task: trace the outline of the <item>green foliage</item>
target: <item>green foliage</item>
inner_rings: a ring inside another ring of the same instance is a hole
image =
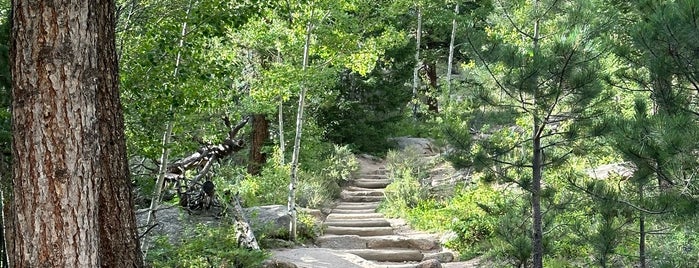
[[[323,159],[315,163],[302,165],[297,187],[298,191],[297,198],[298,204],[304,207],[315,208],[325,205],[339,196],[340,190],[340,185],[352,178],[359,167],[357,160],[347,146],[333,146],[332,150],[318,151],[309,159]],[[239,192],[245,206],[254,206],[274,204],[286,204],[288,196],[288,186],[290,175],[290,168],[288,164],[281,165],[279,152],[277,149],[272,157],[263,168],[259,176],[246,175],[242,169],[236,170],[229,168],[220,176],[230,178],[242,178],[238,180],[225,179],[228,189],[233,192]]]
[[[426,172],[428,168],[426,163],[420,159],[419,154],[414,148],[408,148],[404,151],[388,151],[386,158],[386,168],[388,173],[388,177],[392,179],[392,183],[386,187],[384,192],[385,198],[382,209],[391,215],[398,216],[405,216],[402,212],[415,208],[424,200],[428,197],[427,189],[423,186],[423,181],[427,176]]]
[[[148,251],[148,256],[146,256],[146,262],[155,268],[164,267],[183,267],[229,267],[234,268],[261,267],[262,262],[268,257],[268,253],[261,251],[253,251],[239,247],[233,226],[212,227],[199,226],[192,231],[192,238],[175,245],[169,243],[167,237],[160,237],[156,239],[154,248]]]
[[[9,1],[0,1],[0,154],[4,155],[0,157],[0,171],[1,173],[5,174],[4,167],[10,163],[9,154],[10,156],[11,130],[11,126],[10,122],[11,118],[10,108],[11,100],[11,79],[9,59],[10,33],[10,5]]]
[[[450,226],[450,230],[456,235],[451,240],[447,241],[446,246],[458,251],[464,259],[469,259],[484,253],[491,245],[494,233],[497,229],[499,218],[503,215],[507,208],[505,205],[506,200],[511,198],[507,194],[503,194],[485,185],[480,185],[471,189],[463,189],[458,191],[453,198],[449,201],[444,213],[453,217]]]
[[[309,170],[302,172],[297,186],[299,190],[297,196],[299,205],[307,207],[317,208],[330,202],[339,197],[340,191],[340,186],[352,178],[359,169],[359,165],[355,157],[347,146],[340,146],[334,145],[333,150],[324,156],[319,156],[315,159],[322,159],[316,170]]]

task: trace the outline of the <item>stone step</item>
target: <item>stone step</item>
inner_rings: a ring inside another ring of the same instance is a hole
[[[326,221],[334,220],[336,219],[340,220],[357,219],[384,219],[383,214],[379,213],[371,213],[353,214],[349,214],[331,213],[326,217]]]
[[[420,251],[416,250],[404,249],[380,249],[382,250],[374,249],[350,249],[344,251],[344,252],[356,255],[365,259],[368,260],[383,262],[404,262],[413,261],[417,262],[422,261],[423,255]]]
[[[367,249],[367,244],[364,238],[357,235],[339,235],[327,234],[316,238],[315,242],[318,246],[322,248],[341,249]]]
[[[367,190],[361,191],[357,190],[353,191],[344,190],[341,192],[341,196],[381,196],[385,195],[383,189],[377,189],[373,190]]]
[[[354,186],[351,185],[349,186],[344,187],[344,190],[349,191],[371,191],[384,193],[384,189],[380,188],[366,188]]]
[[[357,214],[361,214],[372,213],[376,212],[376,209],[333,209],[331,213],[346,214],[353,214],[353,213]]]
[[[348,227],[328,226],[325,230],[325,234],[346,235],[370,236],[374,236],[393,235],[393,227]]]
[[[327,226],[350,227],[391,227],[390,223],[384,219],[341,219],[337,220],[327,220],[323,223]]]
[[[359,176],[359,179],[378,180],[388,180],[388,178],[386,175],[382,174],[366,174],[364,175]]]
[[[378,202],[338,202],[335,208],[340,209],[369,209],[374,208],[374,209],[378,207],[380,203]]]
[[[413,249],[425,251],[434,250],[439,248],[439,244],[436,240],[427,238],[410,237],[406,236],[396,235],[389,235],[387,236],[381,236],[367,237],[367,248],[373,249],[390,248],[400,248]]]
[[[375,189],[380,188],[385,188],[392,182],[389,180],[382,180],[362,179],[358,179],[353,181],[353,185],[358,187]]]
[[[348,235],[340,235],[328,234],[317,238],[316,243],[321,247],[339,249],[379,249],[392,248],[396,249],[400,248],[405,249],[411,249],[425,251],[437,250],[439,247],[438,243],[434,240],[422,238],[413,238],[397,235],[370,236]]]
[[[353,196],[349,195],[351,196],[343,196],[342,195],[341,200],[347,202],[375,202],[384,200],[385,196]]]

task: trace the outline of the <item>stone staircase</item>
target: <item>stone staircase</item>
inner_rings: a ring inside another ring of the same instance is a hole
[[[343,188],[340,199],[324,222],[325,230],[324,235],[317,238],[316,243],[319,247],[331,249],[356,255],[374,263],[373,267],[409,268],[420,267],[441,267],[440,263],[453,261],[453,255],[448,252],[442,252],[436,236],[428,234],[412,232],[408,233],[392,225],[390,220],[386,219],[381,213],[377,213],[376,210],[380,202],[384,197],[384,189],[392,182],[387,178],[385,168],[378,161],[373,161],[373,165],[367,165],[363,163],[359,178],[354,180],[350,185]]]

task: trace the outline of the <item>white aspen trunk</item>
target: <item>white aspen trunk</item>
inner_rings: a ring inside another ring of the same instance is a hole
[[[167,169],[168,163],[170,138],[171,138],[174,121],[171,117],[166,124],[166,129],[162,141],[163,148],[160,160],[160,166],[149,209],[146,222],[146,226],[150,225],[158,206],[162,198],[162,190]],[[186,16],[184,20],[178,45],[178,50],[173,75],[174,79],[178,76],[181,59],[181,50],[184,44],[184,40],[187,29],[187,22],[192,6],[191,0],[186,11]],[[141,249],[144,253],[144,257],[148,250],[148,239],[147,234],[144,233],[141,244]],[[169,110],[169,114],[174,111],[172,105]]]
[[[418,91],[420,84],[419,78],[420,60],[421,30],[422,32],[422,17],[421,10],[419,6],[417,6],[417,19],[416,42],[416,48],[415,59],[416,61],[413,76],[412,100],[413,104],[412,111],[414,119],[417,119],[418,108],[419,106],[418,95]]]
[[[285,164],[285,139],[284,135],[283,108],[283,98],[280,96],[278,116],[279,126],[279,139],[280,145],[279,143],[280,149],[280,164],[283,165]]]
[[[452,27],[450,43],[449,49],[449,53],[447,71],[447,96],[446,101],[450,100],[451,92],[452,71],[453,69],[453,58],[455,46],[455,38],[456,34],[457,24],[456,17],[452,21]],[[457,4],[455,8],[455,16],[458,16],[459,10],[459,5]]]
[[[289,229],[289,241],[296,241],[297,217],[297,213],[295,201],[295,193],[296,183],[298,176],[298,157],[300,149],[300,143],[302,131],[304,106],[306,89],[302,83],[300,95],[299,96],[298,110],[296,124],[296,129],[291,166],[291,175],[289,187],[288,206],[288,210],[291,217]],[[308,58],[311,32],[312,28],[312,23],[309,21],[307,25],[304,50],[302,70],[305,73],[308,63]]]

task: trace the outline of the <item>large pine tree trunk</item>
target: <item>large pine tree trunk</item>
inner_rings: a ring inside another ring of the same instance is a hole
[[[269,137],[269,122],[264,114],[255,114],[252,118],[252,129],[250,146],[249,161],[247,169],[247,173],[254,175],[259,175],[261,171],[262,166],[266,163],[266,155],[262,152],[262,148],[264,144],[268,141]]]
[[[138,245],[126,156],[122,114],[119,100],[117,66],[114,42],[114,1],[44,1],[32,2],[16,0],[12,2],[14,11],[11,50],[11,64],[13,87],[13,169],[14,197],[13,242],[8,254],[14,267],[141,267],[142,261]]]
[[[423,69],[425,70],[425,74],[429,81],[429,88],[425,89],[425,102],[428,107],[428,111],[436,113],[440,112],[439,111],[439,106],[438,101],[434,94],[438,91],[438,77],[436,67],[436,62],[423,62]]]
[[[137,267],[143,265],[140,248],[135,217],[130,175],[126,151],[124,121],[119,92],[118,66],[115,42],[115,32],[116,18],[114,1],[103,1],[104,3],[94,5],[98,31],[97,40],[97,66],[100,74],[97,78],[97,89],[96,108],[98,124],[99,150],[96,156],[100,162],[98,168],[101,172],[99,184],[98,220],[100,237],[99,242],[99,251],[100,263],[102,267]]]

